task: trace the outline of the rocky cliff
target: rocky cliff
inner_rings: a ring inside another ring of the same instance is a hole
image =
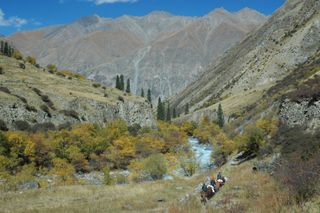
[[[42,68],[38,68],[28,63],[3,56],[0,56],[0,65],[3,71],[0,77],[0,121],[2,128],[17,129],[24,130],[34,127],[40,128],[45,126],[49,128],[63,126],[81,122],[90,122],[102,125],[107,122],[119,118],[125,120],[129,125],[138,124],[142,126],[155,126],[155,122],[150,105],[145,99],[131,95],[115,89],[104,87],[96,82],[76,77],[72,77],[62,73],[50,73],[46,70]]]
[[[154,12],[142,17],[128,16],[123,16],[116,19],[103,18],[98,16],[83,17],[69,24],[48,27],[26,32],[19,32],[7,38],[26,55],[33,55],[39,59],[40,64],[45,65],[49,63],[54,63],[60,68],[74,70],[90,78],[110,86],[114,86],[116,74],[124,74],[126,78],[131,78],[132,88],[135,94],[140,94],[141,88],[147,89],[151,88],[154,97],[172,95],[182,90],[200,74],[204,71],[206,66],[220,56],[230,47],[244,38],[246,34],[264,23],[266,17],[255,11],[247,8],[235,13],[231,13],[223,9],[217,9],[202,17],[190,17],[176,16],[163,12]]]

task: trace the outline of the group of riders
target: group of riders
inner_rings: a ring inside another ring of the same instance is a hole
[[[203,183],[202,187],[201,196],[202,200],[204,203],[218,192],[219,189],[223,186],[227,179],[226,177],[222,176],[221,172],[218,172],[217,176],[215,179],[214,175],[210,180],[208,184],[204,183]]]

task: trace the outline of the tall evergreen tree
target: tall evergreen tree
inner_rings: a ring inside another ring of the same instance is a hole
[[[152,104],[151,90],[149,89],[148,88],[147,95],[147,99],[151,105],[151,109],[153,107]]]
[[[127,81],[126,92],[129,93],[131,92],[130,85],[130,79],[127,79]]]
[[[141,97],[145,97],[144,90],[145,89],[141,88]]]
[[[4,50],[3,54],[7,56],[9,55],[9,46],[7,42],[5,42],[4,45]]]
[[[189,114],[189,103],[187,103],[185,107],[185,114]]]
[[[116,77],[116,88],[119,89],[120,89],[120,79],[118,74]]]
[[[176,112],[176,108],[174,106],[173,111],[173,118],[176,118],[177,117]]]
[[[120,90],[124,90],[125,86],[124,81],[124,77],[121,73],[120,78]]]
[[[1,40],[1,49],[0,50],[1,54],[4,54],[4,41]]]
[[[168,102],[167,106],[166,117],[166,121],[170,122],[171,120],[171,114],[170,105]]]
[[[160,96],[158,99],[157,114],[157,119],[160,120],[165,120],[164,104],[162,102]]]
[[[218,124],[221,128],[223,127],[225,122],[224,117],[224,112],[223,112],[221,104],[219,104],[217,114],[218,120]]]

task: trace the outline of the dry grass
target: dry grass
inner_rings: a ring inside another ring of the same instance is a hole
[[[281,212],[289,213],[296,212],[309,212],[313,213],[320,212],[320,197],[316,197],[311,201],[302,205],[297,205],[288,190],[280,186],[273,177],[266,173],[260,172],[252,172],[252,165],[251,161],[236,167],[224,166],[221,170],[229,179],[226,185],[221,189],[217,195],[210,200],[206,207],[200,205],[199,194],[192,197],[183,205],[177,202],[172,204],[169,208],[169,212],[173,213],[188,212],[220,212],[222,213],[227,212],[232,213],[251,212],[258,213]]]
[[[166,209],[166,204],[178,197],[182,196],[193,189],[196,180],[188,179],[180,179],[182,180],[168,181],[164,181],[150,182],[139,184],[122,185],[97,187],[93,186],[66,186],[49,189],[32,190],[21,193],[17,192],[1,193],[0,200],[1,212],[73,212],[151,212],[149,211],[161,212]]]

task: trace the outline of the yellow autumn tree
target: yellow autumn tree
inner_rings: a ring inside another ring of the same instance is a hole
[[[59,183],[62,184],[70,184],[75,182],[74,174],[75,172],[75,168],[64,159],[56,158],[52,160],[54,166],[52,170],[51,169],[51,173],[57,175]]]

